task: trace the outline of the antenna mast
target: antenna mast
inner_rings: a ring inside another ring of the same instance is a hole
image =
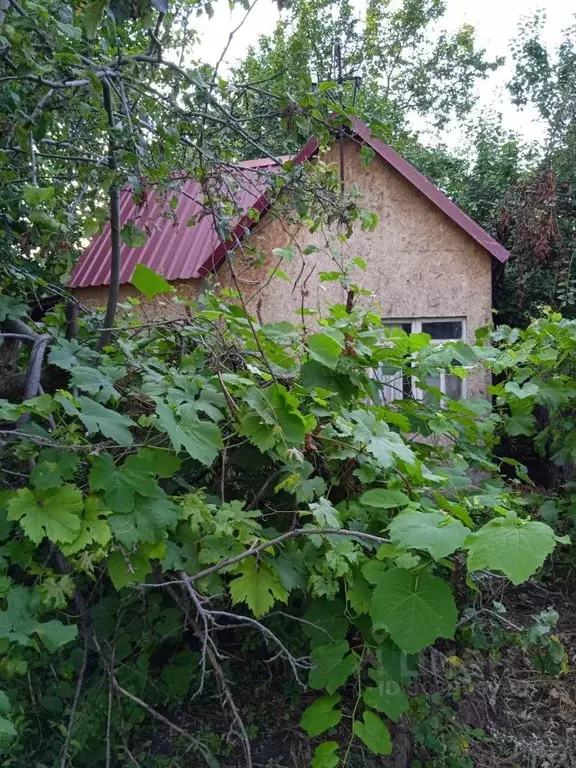
[[[342,67],[342,53],[340,41],[335,41],[333,52],[335,63],[340,105],[344,112],[344,104],[343,83],[344,81]],[[340,190],[342,195],[344,194],[345,182],[344,153],[344,126],[340,124],[338,132],[339,151],[340,161]]]

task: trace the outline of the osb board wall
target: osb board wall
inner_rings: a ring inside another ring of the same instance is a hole
[[[376,156],[367,168],[361,163],[359,144],[346,139],[344,154],[346,180],[356,184],[362,194],[361,205],[379,215],[379,222],[374,232],[363,232],[357,224],[348,242],[338,245],[341,255],[348,259],[359,256],[368,264],[367,271],[354,270],[353,281],[372,291],[372,296],[358,299],[388,318],[419,318],[452,317],[465,318],[469,341],[474,341],[474,329],[491,322],[491,256],[380,157]],[[292,262],[282,264],[281,268],[290,279],[289,283],[280,279],[269,281],[268,276],[278,261],[271,253],[274,248],[295,244],[302,249],[309,244],[325,246],[325,233],[289,229],[280,221],[266,216],[251,237],[250,244],[269,255],[265,266],[254,270],[237,255],[235,268],[250,310],[255,314],[257,306],[262,321],[300,320],[302,305],[325,316],[330,304],[346,302],[344,290],[337,282],[321,282],[317,276],[322,272],[336,271],[337,266],[328,254],[318,252],[304,256],[300,252]],[[486,393],[486,378],[477,372],[468,381],[468,397]],[[322,159],[339,164],[339,148],[335,145]],[[221,283],[230,284],[225,266],[219,274]]]
[[[186,316],[189,310],[186,304],[179,304],[174,302],[169,295],[161,295],[150,301],[146,300],[132,284],[122,284],[120,288],[119,303],[125,302],[131,298],[140,299],[139,309],[145,322],[155,322],[171,320]],[[73,293],[82,305],[89,309],[95,309],[106,305],[108,297],[108,286],[92,286],[94,287],[78,288],[74,289]],[[194,280],[179,280],[172,283],[178,297],[186,301],[195,300],[202,287],[204,281],[198,279]]]

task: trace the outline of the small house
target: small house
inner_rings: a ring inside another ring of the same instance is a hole
[[[473,341],[476,329],[491,322],[492,300],[492,268],[494,260],[505,262],[510,254],[502,246],[399,154],[373,135],[368,126],[354,118],[351,129],[321,157],[324,162],[345,166],[345,184],[358,187],[362,206],[378,215],[378,223],[371,232],[356,227],[349,239],[340,244],[344,254],[361,260],[367,267],[355,280],[372,293],[358,299],[371,304],[391,326],[429,333],[433,340],[462,339]],[[233,172],[242,176],[242,184],[235,184],[236,206],[242,213],[234,224],[232,239],[225,244],[216,231],[213,218],[203,214],[200,185],[188,181],[177,202],[177,219],[164,216],[162,204],[150,193],[145,206],[135,204],[129,192],[123,193],[121,207],[122,223],[132,222],[149,233],[146,243],[138,247],[122,246],[121,300],[138,294],[130,281],[136,263],[144,264],[168,279],[182,298],[193,299],[214,276],[220,284],[231,285],[225,254],[234,250],[235,269],[248,309],[262,321],[299,320],[303,307],[325,315],[327,305],[346,302],[346,291],[340,282],[322,280],[322,275],[335,269],[333,260],[325,249],[309,247],[326,236],[285,222],[275,215],[265,194],[275,162],[267,159],[240,163]],[[109,224],[88,247],[74,268],[70,287],[84,305],[104,306],[110,278],[109,253]],[[450,393],[451,379],[443,376],[436,384],[448,394],[481,395],[485,390],[484,377],[471,377],[467,392]],[[278,254],[289,249],[297,255],[281,267],[285,280],[269,279],[278,267]],[[319,152],[318,143],[312,138],[293,161],[312,160]],[[157,296],[153,311],[167,316],[175,311],[173,305]],[[253,260],[242,244],[249,232],[250,251],[266,255]],[[370,163],[363,162],[362,147],[368,147],[373,158]]]

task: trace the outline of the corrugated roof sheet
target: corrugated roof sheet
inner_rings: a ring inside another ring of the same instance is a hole
[[[122,246],[121,284],[130,281],[136,263],[144,264],[169,280],[199,278],[214,270],[223,259],[227,249],[218,236],[212,216],[203,210],[201,185],[190,181],[181,192],[174,192],[178,197],[178,205],[175,211],[177,222],[165,213],[167,206],[157,199],[154,191],[148,191],[145,204],[141,205],[134,202],[132,194],[127,191],[121,194],[121,225],[131,222],[150,233],[147,242],[141,247]],[[351,135],[369,146],[490,254],[503,263],[510,257],[508,251],[465,213],[440,190],[390,147],[372,135],[371,129],[365,123],[353,118]],[[251,208],[261,212],[269,206],[266,194],[270,173],[275,173],[279,169],[270,159],[247,161],[228,171],[229,183],[234,187],[233,196],[239,213],[232,223],[232,238],[228,245],[243,237],[254,222],[247,214]],[[110,227],[108,223],[99,235],[94,238],[75,266],[70,283],[71,288],[106,285],[110,282],[109,250],[110,246]],[[311,158],[318,151],[318,142],[312,137],[295,158],[294,162],[302,162]],[[185,225],[194,216],[197,222],[191,226]]]
[[[121,191],[121,226],[131,223],[149,234],[145,244],[138,248],[122,243],[121,258],[122,263],[120,283],[130,282],[136,263],[142,263],[169,280],[197,278],[205,276],[223,259],[225,250],[215,229],[212,214],[202,206],[203,194],[201,184],[188,181],[181,190],[168,193],[168,199],[158,199],[155,190],[147,190],[144,203],[134,201],[131,191]],[[223,187],[229,185],[239,214],[232,221],[234,235],[241,238],[245,233],[248,211],[252,208],[261,211],[267,206],[262,195],[268,186],[270,174],[279,168],[270,159],[248,161],[224,173]],[[110,281],[110,226],[109,222],[88,246],[75,266],[70,283],[71,288],[107,285]],[[178,199],[178,205],[173,211],[168,203],[173,193]],[[186,225],[191,219],[196,222],[190,226]]]

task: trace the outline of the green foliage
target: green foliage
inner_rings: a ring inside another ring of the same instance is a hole
[[[136,264],[131,280],[131,283],[149,300],[153,299],[156,295],[166,293],[171,293],[173,289],[171,285],[162,277],[149,268],[141,264]]]
[[[409,653],[415,653],[430,645],[439,637],[454,637],[457,619],[457,611],[451,591],[445,581],[425,571],[413,572],[400,568],[394,568],[384,572],[378,580],[373,595],[372,615],[375,628],[385,628],[399,647]]]
[[[441,3],[423,0],[396,5],[373,2],[367,4],[361,19],[351,2],[324,3],[313,0],[298,0],[289,6],[271,35],[262,36],[233,74],[236,83],[266,82],[266,89],[246,89],[243,94],[245,104],[255,117],[272,109],[283,108],[285,117],[281,131],[273,124],[264,124],[261,129],[280,151],[297,151],[312,131],[318,113],[334,111],[336,104],[354,105],[355,110],[369,115],[374,128],[388,140],[404,142],[407,136],[405,110],[411,108],[442,126],[450,117],[466,115],[472,105],[472,84],[499,66],[502,61],[489,62],[476,46],[473,27],[464,26],[452,35],[435,32],[446,9]],[[341,40],[343,73],[359,73],[362,78],[362,88],[350,75],[341,86],[331,46]],[[311,71],[315,72],[320,82],[315,91],[311,82]],[[366,152],[362,157],[367,163],[369,156]]]
[[[315,750],[311,765],[314,768],[337,768],[340,762],[338,755],[336,754],[339,748],[339,744],[333,741],[329,741],[317,746]]]
[[[41,611],[39,596],[32,593],[22,586],[16,585],[10,587],[5,598],[6,602],[6,608],[0,612],[0,637],[11,643],[23,646],[31,646],[35,644],[35,638],[39,638],[49,652],[55,652],[75,639],[77,635],[77,627],[73,625],[64,625],[61,621],[53,620],[43,622],[39,620],[38,615]]]
[[[390,536],[393,543],[401,547],[425,550],[437,561],[450,555],[461,547],[469,532],[462,523],[441,512],[436,513],[407,512],[395,518],[389,526]]]
[[[156,410],[157,420],[154,425],[160,430],[167,433],[176,451],[185,449],[188,455],[206,465],[211,465],[218,453],[219,449],[223,447],[220,431],[216,425],[208,421],[201,421],[194,412],[186,411],[178,420],[170,407],[158,401]]]
[[[310,672],[309,683],[313,689],[325,689],[330,694],[334,693],[338,688],[345,684],[349,677],[355,673],[358,665],[358,659],[354,653],[350,653],[349,644],[345,639],[333,644],[321,645],[314,648],[311,655],[312,668]]]
[[[535,668],[545,674],[557,676],[566,674],[569,670],[568,657],[565,648],[555,632],[556,625],[559,617],[557,612],[552,609],[547,609],[534,617],[534,622],[523,634],[520,642],[524,649],[532,653]]]
[[[310,737],[313,738],[317,736],[338,724],[342,717],[342,712],[335,708],[340,701],[341,697],[335,694],[333,695],[325,696],[315,699],[313,703],[308,706],[303,715],[300,724]]]
[[[287,602],[288,593],[273,569],[265,563],[256,564],[253,559],[248,559],[239,567],[240,575],[230,582],[230,592],[233,604],[245,602],[256,617],[260,617],[269,611],[276,601]]]
[[[344,339],[341,333],[336,337],[324,333],[322,334],[314,334],[309,337],[307,341],[311,358],[331,369],[336,369],[339,358],[344,348]]]
[[[319,332],[302,341],[302,326],[250,324],[236,302],[205,294],[186,324],[143,329],[129,313],[114,345],[96,352],[91,317],[81,318],[77,342],[62,340],[59,309],[46,317],[40,328],[51,335],[49,361],[61,373],[58,390],[19,404],[4,401],[0,478],[0,639],[8,651],[0,672],[12,709],[0,710],[11,745],[31,739],[46,756],[62,747],[39,732],[36,719],[14,715],[31,707],[28,688],[15,683],[33,663],[43,692],[59,713],[70,707],[84,654],[86,627],[93,633],[79,706],[102,708],[84,742],[84,720],[73,726],[77,764],[97,764],[107,710],[111,663],[117,686],[150,706],[173,708],[198,688],[202,707],[211,708],[219,684],[244,657],[285,663],[304,685],[302,727],[311,739],[335,728],[333,739],[315,749],[313,765],[336,766],[342,761],[340,730],[348,721],[353,747],[387,755],[392,747],[388,727],[416,706],[407,689],[417,673],[411,656],[442,638],[451,639],[466,608],[453,595],[453,574],[465,567],[468,586],[475,583],[477,571],[498,571],[517,584],[535,574],[560,540],[547,520],[536,518],[546,508],[542,494],[526,493],[526,469],[517,461],[497,455],[521,404],[538,449],[572,461],[572,415],[576,386],[571,379],[576,326],[556,316],[543,317],[523,332],[505,327],[484,334],[482,343],[433,345],[425,334],[392,336],[376,314],[359,308],[333,307]],[[382,406],[372,371],[377,367],[406,372],[420,384],[457,360],[485,366],[497,376],[493,403],[407,398]],[[566,660],[550,625],[540,622],[529,644],[539,667],[558,674]],[[122,702],[112,702],[131,727],[112,726],[118,748],[147,722],[147,710],[122,693]],[[194,757],[211,765],[212,756],[201,736]],[[226,634],[242,642],[224,665]],[[538,407],[550,409],[551,423],[535,419]],[[558,518],[565,502],[556,490],[553,510]],[[342,353],[352,344],[356,356]]]
[[[546,524],[535,521],[525,521],[518,519],[514,512],[510,512],[505,518],[491,520],[479,530],[468,537],[466,544],[468,551],[468,567],[470,571],[479,570],[483,568],[502,571],[515,584],[521,583],[542,565],[555,546],[555,538],[553,530]]]
[[[364,702],[368,707],[384,714],[393,721],[397,722],[400,718],[409,708],[409,701],[401,686],[384,668],[380,669],[370,669],[369,674],[370,678],[376,683],[375,687],[365,687],[363,695]]]
[[[378,315],[357,307],[336,306],[313,328],[291,323],[263,324],[249,317],[235,293],[206,294],[192,305],[186,323],[144,324],[128,307],[110,345],[97,349],[95,333],[102,319],[96,314],[81,315],[76,339],[65,339],[63,306],[36,321],[35,329],[49,336],[47,392],[26,402],[0,400],[0,749],[6,765],[152,764],[165,760],[138,751],[181,703],[197,703],[206,721],[217,720],[218,702],[248,684],[263,658],[302,677],[302,727],[310,738],[344,727],[351,743],[378,755],[392,750],[386,722],[410,712],[417,738],[439,758],[470,764],[457,736],[451,742],[443,723],[448,718],[439,703],[422,701],[405,692],[415,675],[410,656],[442,638],[452,638],[466,598],[453,596],[454,575],[465,569],[467,585],[476,585],[477,571],[497,570],[516,584],[536,573],[558,541],[551,524],[573,530],[574,488],[560,476],[549,499],[530,486],[525,466],[505,455],[523,439],[560,472],[575,461],[576,328],[567,320],[549,314],[520,330],[503,327],[479,337],[477,344],[432,345],[426,335],[389,334]],[[203,185],[207,213],[226,243],[240,215],[229,188],[239,182],[228,171],[239,159],[297,149],[313,128],[321,146],[333,137],[325,122],[335,103],[353,104],[355,82],[335,83],[330,47],[340,38],[346,72],[362,64],[364,87],[356,94],[355,110],[491,231],[505,238],[515,257],[507,269],[499,306],[517,314],[543,298],[571,312],[576,303],[573,274],[573,47],[568,39],[553,62],[528,28],[514,52],[519,66],[513,87],[518,103],[533,101],[550,125],[553,150],[545,167],[525,172],[526,155],[498,124],[486,120],[473,132],[474,160],[469,164],[440,148],[424,149],[409,132],[404,112],[413,109],[438,126],[470,109],[474,81],[496,67],[477,49],[471,28],[452,35],[432,31],[442,19],[444,4],[430,0],[366,5],[364,23],[356,24],[354,7],[300,0],[286,9],[275,34],[252,49],[230,80],[195,61],[192,17],[211,5],[190,0],[22,1],[1,11],[0,229],[4,294],[0,295],[0,323],[27,317],[31,285],[34,294],[57,293],[86,237],[103,231],[113,188],[129,189],[141,213],[120,230],[128,248],[140,248],[158,223],[177,227],[181,186],[193,178]],[[271,183],[278,210],[313,232],[335,224],[343,240],[356,224],[371,232],[378,222],[353,194],[343,196],[335,170],[321,161],[297,166],[287,161]],[[420,389],[443,369],[465,374],[473,365],[494,374],[494,404],[410,399],[383,405],[372,372],[379,369],[412,378]],[[526,641],[539,669],[561,675],[566,661],[552,615],[537,617]],[[185,764],[218,765],[206,743],[228,750],[238,747],[200,732],[185,743]],[[345,760],[340,732],[314,750],[313,768],[335,768]],[[172,290],[165,280],[139,264],[131,282],[148,300]],[[350,290],[352,266],[338,264],[321,279]],[[297,258],[295,246],[273,249],[273,256],[284,263]],[[243,733],[237,720],[209,728],[231,734]],[[314,93],[308,76],[311,63],[320,72],[321,84]],[[113,104],[112,126],[102,96],[109,82]],[[360,160],[368,166],[373,154],[364,148]]]
[[[381,509],[400,508],[409,504],[411,499],[399,490],[391,490],[376,488],[365,492],[360,498],[360,502],[364,505]]]
[[[357,721],[354,722],[354,732],[368,748],[373,753],[379,755],[391,754],[392,750],[392,743],[388,729],[380,717],[369,711],[363,712],[363,722]]]
[[[33,491],[28,488],[20,488],[8,503],[8,520],[19,521],[28,538],[35,544],[40,544],[46,535],[54,543],[68,543],[74,541],[81,529],[81,513],[83,506],[82,492],[73,485],[66,484],[59,488],[37,489]]]

